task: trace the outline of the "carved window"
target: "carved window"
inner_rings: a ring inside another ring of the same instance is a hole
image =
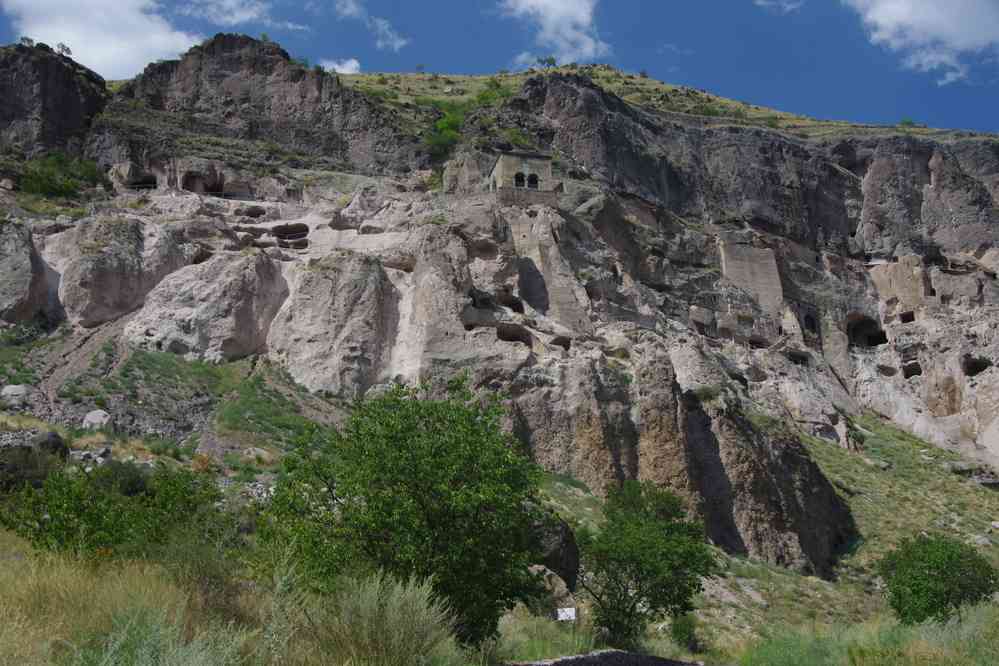
[[[538,190],[540,185],[539,178],[537,174],[530,174],[527,180],[527,185],[528,189]]]
[[[525,186],[526,178],[524,173],[518,172],[514,178],[514,186],[517,188],[524,188]]]

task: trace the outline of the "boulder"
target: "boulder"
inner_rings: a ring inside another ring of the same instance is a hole
[[[19,409],[25,406],[27,402],[30,390],[28,386],[22,385],[9,385],[0,390],[0,403],[11,409]]]
[[[111,423],[112,419],[111,415],[106,411],[98,409],[99,410],[93,410],[87,413],[84,418],[81,425],[84,430],[96,430],[108,427]]]
[[[44,266],[34,244],[31,232],[27,224],[19,222],[0,220],[0,322],[16,323],[30,320],[43,311],[45,306]]]
[[[125,218],[104,218],[84,223],[46,240],[44,254],[49,263],[62,273],[57,295],[70,321],[87,328],[94,327],[133,311],[142,305],[147,294],[167,275],[190,263],[202,255],[199,245],[187,239],[184,225]]]
[[[388,364],[390,352],[395,342],[400,296],[379,260],[353,252],[340,252],[319,260],[312,260],[291,276],[291,294],[275,318],[267,342],[270,357],[284,365],[298,383],[314,391],[326,391],[351,399],[359,397],[376,382]]]
[[[124,329],[123,338],[132,345],[156,351],[166,351],[194,359],[221,361],[237,359],[266,350],[267,337],[272,321],[288,295],[288,288],[279,263],[263,253],[235,254],[217,254],[205,263],[188,266],[168,276],[149,294],[143,307]]]

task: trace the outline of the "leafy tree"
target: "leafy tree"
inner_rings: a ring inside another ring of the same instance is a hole
[[[72,55],[72,51],[65,43],[59,42],[56,47],[56,51],[61,55],[68,57]]]
[[[31,47],[35,46],[35,42],[31,37],[23,36],[19,38],[19,42],[22,46]]]
[[[887,554],[877,566],[885,582],[885,594],[890,606],[902,624],[915,624],[930,620],[945,622],[963,606],[983,601],[999,590],[999,572],[971,546],[944,536],[927,536],[904,540],[898,548]]]
[[[464,642],[477,643],[496,633],[500,615],[517,601],[539,593],[538,580],[528,572],[535,544],[532,532],[534,502],[540,483],[539,469],[516,450],[513,439],[501,429],[503,410],[495,399],[479,400],[461,382],[451,387],[445,399],[429,399],[426,389],[393,388],[383,395],[360,402],[341,430],[308,438],[286,462],[286,470],[262,523],[263,542],[275,545],[294,544],[299,559],[319,590],[333,590],[337,576],[363,563],[370,569],[381,569],[401,579],[427,579],[456,614],[458,635]]]
[[[260,41],[266,43],[271,41],[268,34],[266,33],[261,33],[260,37]]]
[[[553,68],[557,66],[557,59],[553,56],[548,56],[546,57],[538,57],[536,63],[541,66],[548,68]]]
[[[609,493],[605,507],[606,523],[598,534],[584,529],[578,537],[581,554],[580,585],[594,601],[595,624],[602,629],[609,644],[630,649],[638,644],[649,622],[667,613],[677,617],[692,610],[692,599],[702,589],[701,579],[715,572],[716,561],[704,538],[703,525],[686,518],[682,501],[674,495],[649,483],[628,481]]]

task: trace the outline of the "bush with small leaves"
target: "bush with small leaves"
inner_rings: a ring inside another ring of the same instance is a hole
[[[131,464],[112,463],[89,472],[73,468],[52,472],[39,488],[25,487],[11,498],[10,505],[0,518],[0,523],[43,550],[66,551],[83,554],[142,556],[165,541],[172,530],[199,520],[209,520],[219,493],[211,479],[185,470],[161,466],[148,474]]]
[[[682,501],[674,495],[649,483],[629,481],[609,492],[605,508],[606,523],[598,534],[583,529],[578,536],[581,558],[579,584],[593,600],[595,625],[603,631],[606,642],[614,647],[633,648],[640,643],[648,623],[666,614],[676,617],[692,611],[692,599],[702,588],[701,578],[712,574],[716,568],[715,558],[705,540],[703,527],[700,523],[687,519]]]
[[[916,624],[930,620],[944,623],[964,607],[986,600],[999,590],[999,573],[974,547],[945,536],[921,536],[903,542],[880,561],[878,570],[885,582],[885,593],[889,604],[902,624]]]
[[[328,592],[342,573],[377,568],[401,579],[431,580],[434,591],[456,614],[458,636],[466,643],[477,643],[495,634],[502,612],[541,592],[539,579],[528,571],[538,547],[533,529],[541,474],[501,425],[504,413],[496,399],[479,399],[460,382],[452,386],[446,399],[431,399],[427,389],[396,388],[360,403],[340,431],[305,439],[296,454],[286,458],[286,469],[260,527],[263,543],[281,546],[294,543],[298,560],[315,588]]]

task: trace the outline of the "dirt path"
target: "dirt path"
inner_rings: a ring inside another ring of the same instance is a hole
[[[69,379],[82,373],[90,367],[91,360],[104,344],[117,338],[133,315],[127,315],[112,322],[70,336],[61,345],[50,352],[41,373],[44,377],[39,384],[39,388],[46,398],[50,409],[54,408],[59,390]],[[116,367],[120,366],[127,356],[127,352],[117,359]]]

